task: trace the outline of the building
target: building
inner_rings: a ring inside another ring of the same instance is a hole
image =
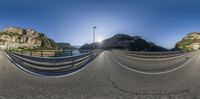
[[[192,46],[193,50],[198,50],[200,47],[200,43],[193,43]]]

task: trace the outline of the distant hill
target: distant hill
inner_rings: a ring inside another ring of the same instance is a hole
[[[76,45],[71,45],[72,47],[77,49],[81,47],[82,46]]]
[[[190,33],[189,33],[185,36],[187,37],[184,37],[181,41],[177,42],[175,48],[181,50],[188,50],[199,49],[200,45],[199,47],[200,43],[200,32],[192,32]],[[195,48],[196,47],[198,48]]]
[[[82,49],[92,49],[94,44],[97,47],[95,48],[111,49],[127,49],[133,51],[167,51],[167,49],[156,45],[154,43],[148,42],[140,37],[138,36],[130,36],[126,34],[118,34],[114,35],[114,36],[103,41],[101,42],[103,43],[87,44],[86,44],[80,47]]]
[[[0,31],[0,49],[15,49],[19,48],[23,49],[25,48],[32,49],[36,48],[51,49],[59,49],[59,47],[54,40],[53,40],[49,38],[45,35],[32,29],[26,29],[15,27],[10,27],[6,28]]]
[[[85,49],[89,50],[93,49],[93,48],[95,44],[95,48],[102,48],[101,45],[103,44],[97,43],[93,43],[89,44],[87,43],[85,44],[79,47],[81,48],[78,49]]]
[[[57,43],[60,48],[64,50],[73,48],[70,43],[65,43],[61,42],[63,43]]]

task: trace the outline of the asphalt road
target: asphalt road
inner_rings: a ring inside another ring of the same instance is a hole
[[[0,99],[200,99],[200,65],[199,61],[200,59],[199,52],[195,52],[193,59],[182,67],[174,71],[167,73],[163,74],[151,75],[138,73],[125,68],[118,63],[110,57],[111,53],[109,52],[104,52],[100,55],[97,58],[87,65],[87,67],[80,71],[72,75],[60,78],[45,78],[32,75],[25,72],[20,69],[8,60],[7,56],[0,52]]]

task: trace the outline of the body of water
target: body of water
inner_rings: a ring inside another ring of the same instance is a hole
[[[65,51],[61,53],[58,55],[59,57],[62,56],[73,56],[80,55],[82,53],[78,50],[74,50],[70,51]]]

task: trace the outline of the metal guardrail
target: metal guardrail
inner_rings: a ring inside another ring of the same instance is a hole
[[[22,50],[12,50],[11,52],[17,53],[23,55],[31,56],[44,57],[53,57],[68,56],[73,56],[73,50],[35,50],[31,51],[33,50],[28,51]],[[92,51],[90,50],[91,51],[88,50],[84,51],[86,50],[82,50],[78,51],[82,54],[83,53],[87,53]],[[64,54],[66,55],[63,55]]]
[[[17,65],[26,70],[42,75],[47,75],[45,76],[52,75],[50,76],[61,75],[65,74],[69,71],[73,71],[77,69],[81,68],[86,64],[96,57],[97,54],[94,54],[98,52],[90,52],[75,56],[57,57],[37,57],[24,55],[17,53],[10,52],[6,52],[10,57],[15,63]]]
[[[186,52],[180,51],[174,51],[160,52],[145,52],[131,51],[116,50],[113,50],[113,52],[114,52],[125,55],[134,57],[143,58],[162,58],[175,57],[181,55],[186,54]]]
[[[88,53],[80,54],[82,55],[71,56],[57,57],[42,57],[32,56],[24,55],[16,53],[10,52],[6,52],[9,53],[10,53],[16,56],[28,59],[34,61],[36,61],[42,63],[48,62],[49,63],[60,63],[72,60],[72,59],[76,60],[75,59],[85,56],[87,56],[87,55],[92,53],[93,52]]]

